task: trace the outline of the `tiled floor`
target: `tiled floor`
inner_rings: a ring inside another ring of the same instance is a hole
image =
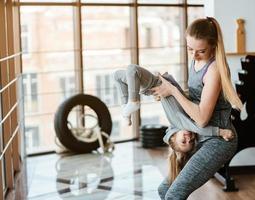
[[[60,199],[77,200],[125,200],[155,200],[159,199],[157,192],[157,188],[163,177],[158,168],[148,151],[145,151],[138,142],[129,142],[127,143],[117,144],[113,153],[108,153],[104,155],[96,154],[71,155],[62,156],[55,154],[36,157],[32,157],[27,159],[28,192],[27,199],[32,200],[56,200]],[[163,153],[167,152],[166,147],[159,150]]]
[[[10,200],[97,200],[159,200],[157,193],[157,187],[167,173],[167,148],[163,147],[154,149],[147,149],[141,148],[140,142],[128,142],[126,143],[116,144],[114,152],[103,155],[93,153],[89,154],[74,155],[68,154],[64,155],[54,154],[27,158],[23,165],[24,169],[19,178],[17,179],[21,188],[17,187],[16,191],[12,191],[7,199]],[[213,178],[196,191],[191,194],[188,200],[199,200],[203,199],[218,200],[228,199],[234,200],[245,199],[249,200],[254,199],[255,191],[255,175],[250,174],[248,175],[239,175],[235,176],[236,184],[239,188],[239,192],[222,192],[223,186],[218,181]],[[241,153],[235,156],[230,165],[255,165],[254,157],[255,153],[255,148],[244,150],[245,156]]]

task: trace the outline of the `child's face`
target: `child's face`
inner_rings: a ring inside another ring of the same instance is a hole
[[[187,152],[191,151],[194,145],[195,139],[195,134],[185,130],[180,130],[182,131],[178,131],[175,135],[175,145],[178,149],[179,151],[183,152]]]
[[[195,38],[188,35],[186,38],[187,42],[187,49],[189,53],[189,54],[192,58],[193,59],[197,61],[205,60],[207,61],[213,54],[213,49],[208,43],[206,40],[198,39]]]

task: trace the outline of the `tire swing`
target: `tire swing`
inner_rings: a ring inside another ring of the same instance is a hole
[[[57,137],[62,145],[68,149],[75,152],[80,153],[89,153],[96,150],[100,147],[102,152],[113,150],[114,146],[109,137],[112,129],[112,122],[111,118],[110,113],[106,105],[98,98],[94,96],[85,94],[77,94],[65,100],[59,107],[55,115],[54,122],[54,126]]]

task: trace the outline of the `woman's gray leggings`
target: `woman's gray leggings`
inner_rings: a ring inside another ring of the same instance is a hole
[[[233,140],[227,142],[223,139],[219,137],[208,137],[206,140],[198,144],[198,149],[194,155],[190,159],[172,184],[170,185],[166,178],[159,186],[158,190],[160,198],[166,200],[182,200],[187,199],[190,194],[209,180],[218,170],[225,163],[234,155],[237,145],[237,137]],[[158,77],[152,74],[143,68],[136,65],[130,65],[127,71],[123,70],[117,71],[114,78],[117,82],[117,86],[122,94],[122,100],[127,101],[129,90],[132,90],[132,95],[139,95],[140,85],[144,90],[144,94],[150,88],[160,84]],[[167,117],[172,127],[180,130],[185,129],[199,134],[205,136],[218,136],[218,127],[209,126],[202,128],[196,125],[194,121],[189,118],[174,97],[170,96],[171,97],[162,98],[161,102]],[[171,83],[176,84],[176,83],[172,81],[170,76],[168,79]],[[127,78],[132,83],[131,85],[127,82]],[[235,134],[235,130],[232,126],[232,130]],[[135,75],[135,81],[133,80]]]
[[[192,131],[204,136],[210,136],[212,137],[206,137],[206,140],[198,143],[197,147],[197,151],[195,152],[172,184],[170,185],[166,177],[158,188],[159,197],[163,200],[183,200],[187,199],[190,194],[209,180],[226,162],[232,158],[236,151],[237,145],[237,135],[233,125],[231,129],[235,135],[234,139],[230,141],[226,141],[222,138],[218,137],[213,137],[214,135],[218,135],[216,131],[217,127],[208,126],[204,128],[199,127],[189,118],[186,115],[174,97],[162,98],[161,102],[165,111],[167,117],[169,121],[173,123],[179,130],[184,129]],[[172,131],[170,130],[165,136],[166,140],[169,140],[168,134]]]
[[[183,200],[187,199],[190,194],[209,180],[228,160],[232,158],[236,150],[237,144],[237,138],[231,141],[226,141],[220,138],[214,137],[198,144],[198,149],[195,154],[191,157],[175,180],[170,186],[167,179],[162,182],[158,188],[159,197],[163,200]]]

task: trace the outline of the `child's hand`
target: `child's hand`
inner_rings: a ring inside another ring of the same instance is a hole
[[[160,101],[161,99],[161,97],[159,96],[153,95],[155,96],[153,96],[155,101]]]
[[[225,141],[229,141],[233,139],[234,137],[234,133],[229,129],[221,129],[219,130],[219,134]]]

